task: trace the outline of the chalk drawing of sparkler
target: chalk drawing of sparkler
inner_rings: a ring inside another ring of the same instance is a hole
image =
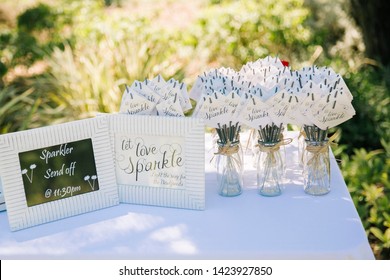
[[[84,177],[84,181],[87,181],[89,184],[92,190],[94,190],[95,186],[95,182],[97,178],[97,176],[96,175],[92,175],[92,176],[87,175]],[[91,182],[92,179],[92,184]]]
[[[22,175],[25,175],[30,183],[34,182],[33,181],[33,172],[36,167],[37,167],[36,164],[31,164],[29,168],[31,171],[29,176],[28,171],[27,169],[24,169],[21,171]]]

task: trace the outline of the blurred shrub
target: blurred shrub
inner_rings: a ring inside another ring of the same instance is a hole
[[[309,11],[303,7],[303,0],[284,0],[280,1],[266,0],[255,1],[251,0],[244,0],[242,1],[213,1],[215,4],[209,7],[188,39],[199,51],[206,52],[210,62],[214,62],[227,66],[239,67],[246,62],[256,60],[269,54],[276,55],[289,59],[305,60],[309,57],[311,42],[310,43],[311,34],[309,29],[304,27],[303,23],[308,16]]]
[[[390,142],[390,114],[389,110],[390,96],[390,88],[389,69],[369,66],[364,66],[357,71],[348,73],[345,80],[354,96],[353,104],[357,114],[351,119],[339,126],[343,132],[340,141],[341,149],[335,151],[336,156],[341,158],[341,168],[343,175],[366,231],[375,255],[378,259],[390,259]]]
[[[346,82],[354,97],[353,101],[353,105],[356,111],[356,115],[349,121],[340,125],[343,131],[343,135],[341,142],[348,145],[346,152],[350,154],[353,148],[359,148],[364,147],[369,150],[378,149],[382,147],[381,141],[390,142],[390,68],[381,68],[369,66],[364,66],[356,72],[350,73],[345,77]]]
[[[158,30],[149,29],[147,22],[142,21],[134,22],[122,19],[120,22],[114,21],[103,28],[99,24],[95,26],[89,26],[89,33],[84,35],[73,47],[68,46],[63,49],[56,48],[51,57],[47,61],[49,68],[48,72],[34,82],[37,90],[47,92],[47,97],[50,101],[51,107],[45,109],[42,113],[51,120],[55,116],[55,122],[61,122],[93,116],[98,112],[118,112],[124,84],[130,84],[135,80],[142,80],[146,78],[152,78],[160,73],[168,77],[173,77],[183,76],[182,71],[183,66],[177,56],[175,45],[170,43],[173,39],[170,35]]]
[[[5,28],[0,34],[0,55],[3,56],[2,62],[8,69],[20,65],[30,66],[37,61],[42,59],[50,54],[54,47],[63,47],[65,42],[70,43],[72,40],[68,31],[68,25],[71,21],[72,16],[64,14],[61,7],[53,7],[40,3],[28,9],[17,16],[17,23],[15,28]]]
[[[40,3],[36,6],[28,9],[17,17],[17,25],[18,29],[26,32],[30,32],[48,29],[51,29],[55,27],[56,15],[49,6],[45,4]]]
[[[318,58],[318,64],[329,64],[333,60],[338,58],[343,64],[344,69],[340,69],[348,72],[360,65],[364,57],[364,46],[360,32],[352,18],[349,15],[349,0],[304,0],[304,6],[311,11],[305,22],[305,27],[312,30],[311,43],[320,46],[323,52]]]
[[[389,180],[390,172],[390,145],[387,143],[383,150],[378,150],[368,151],[362,148],[354,150],[353,155],[349,158],[348,154],[342,154],[341,159],[341,169],[356,207],[367,233],[372,249],[377,259],[390,259],[390,184]]]
[[[37,111],[40,101],[39,97],[34,96],[34,90],[31,88],[22,90],[21,88],[17,87],[7,87],[3,88],[0,88],[0,134],[22,130],[30,127],[33,118],[33,114]]]

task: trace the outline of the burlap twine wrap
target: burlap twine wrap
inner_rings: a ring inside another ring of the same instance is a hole
[[[314,165],[315,169],[319,167],[320,162],[320,158],[322,155],[326,155],[329,151],[329,147],[332,146],[337,146],[337,143],[334,142],[337,137],[339,136],[340,132],[338,129],[327,141],[323,141],[322,145],[306,145],[306,151],[307,151],[313,154],[312,156],[307,163],[309,165]]]

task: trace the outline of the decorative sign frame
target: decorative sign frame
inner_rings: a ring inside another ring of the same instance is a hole
[[[5,211],[6,209],[5,205],[5,201],[3,193],[2,183],[1,180],[1,176],[0,178],[0,211]]]
[[[110,116],[110,127],[114,154],[116,175],[120,202],[128,203],[200,210],[205,210],[204,137],[204,120],[193,118],[182,118],[170,117],[115,114]]]
[[[115,205],[120,204],[116,182],[112,150],[107,148],[110,142],[108,116],[100,116],[99,117],[7,134],[0,136],[0,171],[10,227],[14,231]]]

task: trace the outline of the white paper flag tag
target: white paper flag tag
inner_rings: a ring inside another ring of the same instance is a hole
[[[174,83],[170,84],[169,88],[169,96],[172,97],[177,95],[177,98],[181,106],[183,111],[186,111],[192,108],[192,106],[189,99],[185,89],[185,93],[183,90],[185,87],[184,83],[180,83],[176,81]]]
[[[341,95],[345,95],[345,96],[350,102],[353,100],[353,96],[346,84],[344,80],[341,76],[342,75],[337,75],[335,79],[332,81],[330,85],[333,91],[331,92],[338,91]]]
[[[295,117],[295,120],[296,124],[301,126],[306,125],[313,125],[313,121],[311,119],[311,109],[314,105],[316,100],[315,98],[315,94],[311,92],[308,96],[301,101],[303,99],[299,99],[300,103],[297,108],[297,113]]]
[[[173,97],[160,103],[156,105],[157,112],[159,116],[167,116],[180,117],[184,117],[184,114],[182,108],[178,99],[176,96]]]
[[[223,102],[226,104],[224,105],[229,107],[229,111],[231,115],[231,117],[233,117],[240,103],[241,99],[241,98],[236,91],[232,91],[223,98]]]
[[[353,117],[354,116],[347,113],[351,111],[349,107],[353,105],[349,104],[345,104],[335,101],[327,104],[323,110],[315,114],[313,121],[315,125],[324,130],[330,128],[334,127],[344,122]]]
[[[193,116],[197,116],[200,109],[203,105],[203,104],[206,99],[208,95],[204,92],[202,92],[202,93],[198,100],[197,100],[195,108],[192,114]]]
[[[235,110],[233,117],[234,120],[239,120],[241,112],[244,107],[248,101],[248,97],[249,98],[253,95],[246,93],[240,95],[239,94],[240,98],[237,108]]]
[[[287,102],[287,104],[288,108],[287,108],[283,124],[294,124],[296,123],[297,113],[298,108],[300,104],[297,96],[293,94],[290,94],[288,98],[289,99],[281,102]],[[279,107],[283,107],[282,103],[280,103]]]
[[[121,107],[126,101],[131,100],[135,97],[132,96],[137,92],[135,91],[131,88],[126,85],[125,91],[123,93],[121,103]]]
[[[137,92],[136,92],[129,89],[125,90],[126,98],[124,98],[124,102],[122,102],[120,108],[119,112],[124,114],[135,115],[154,115],[156,114],[155,103],[149,100],[142,96]]]
[[[132,84],[131,89],[135,91],[148,100],[154,103],[158,103],[160,101],[161,97],[159,94],[150,88],[146,80],[144,82],[136,81]]]
[[[223,124],[228,124],[230,120],[231,113],[228,106],[224,106],[224,96],[218,98],[218,94],[212,94],[214,95],[207,96],[201,107],[198,112],[197,117],[204,119],[207,126],[217,128],[218,123]]]
[[[262,100],[263,101],[264,101],[263,98],[263,94],[264,88],[259,84],[257,84],[257,85],[251,88],[249,92],[252,95],[256,96]]]
[[[225,78],[221,76],[216,76],[208,80],[208,85],[212,87],[214,91],[218,91],[222,90],[225,86],[225,82],[226,82]]]
[[[187,111],[191,109],[192,109],[192,105],[187,91],[187,87],[186,87],[185,83],[179,83],[178,86],[181,91],[181,95],[184,100],[184,106],[182,107],[183,111]]]
[[[164,87],[167,83],[164,78],[163,78],[161,74],[158,75],[151,80],[155,85],[161,85],[159,86]]]
[[[307,71],[300,71],[300,75],[301,74],[303,79],[308,78],[315,83],[318,84],[322,83],[329,84],[336,76],[337,75],[332,68],[326,67],[319,67],[313,66],[315,67],[310,67],[305,69],[306,70],[307,69]]]
[[[196,80],[189,93],[189,97],[193,99],[194,100],[200,100],[202,93],[202,92],[204,88],[204,82],[203,77],[199,76],[198,77]]]
[[[145,82],[152,90],[156,92],[160,92],[165,86],[166,88],[167,83],[161,75],[160,74],[151,80],[146,79]]]
[[[240,112],[239,116],[238,121],[252,128],[258,129],[260,125],[261,126],[265,126],[268,124],[273,123],[271,119],[268,112],[269,108],[267,104],[263,102],[259,97],[255,96],[250,96],[247,100],[246,104],[245,104]]]
[[[263,93],[262,98],[263,102],[266,102],[271,98],[278,92],[280,91],[279,87],[277,85],[272,88],[264,88],[263,86],[262,95]]]
[[[293,120],[290,119],[290,117],[299,105],[298,98],[295,96],[286,92],[287,91],[283,90],[267,101],[267,104],[270,105],[269,111],[269,115],[275,125],[279,126],[282,124],[292,123]]]

